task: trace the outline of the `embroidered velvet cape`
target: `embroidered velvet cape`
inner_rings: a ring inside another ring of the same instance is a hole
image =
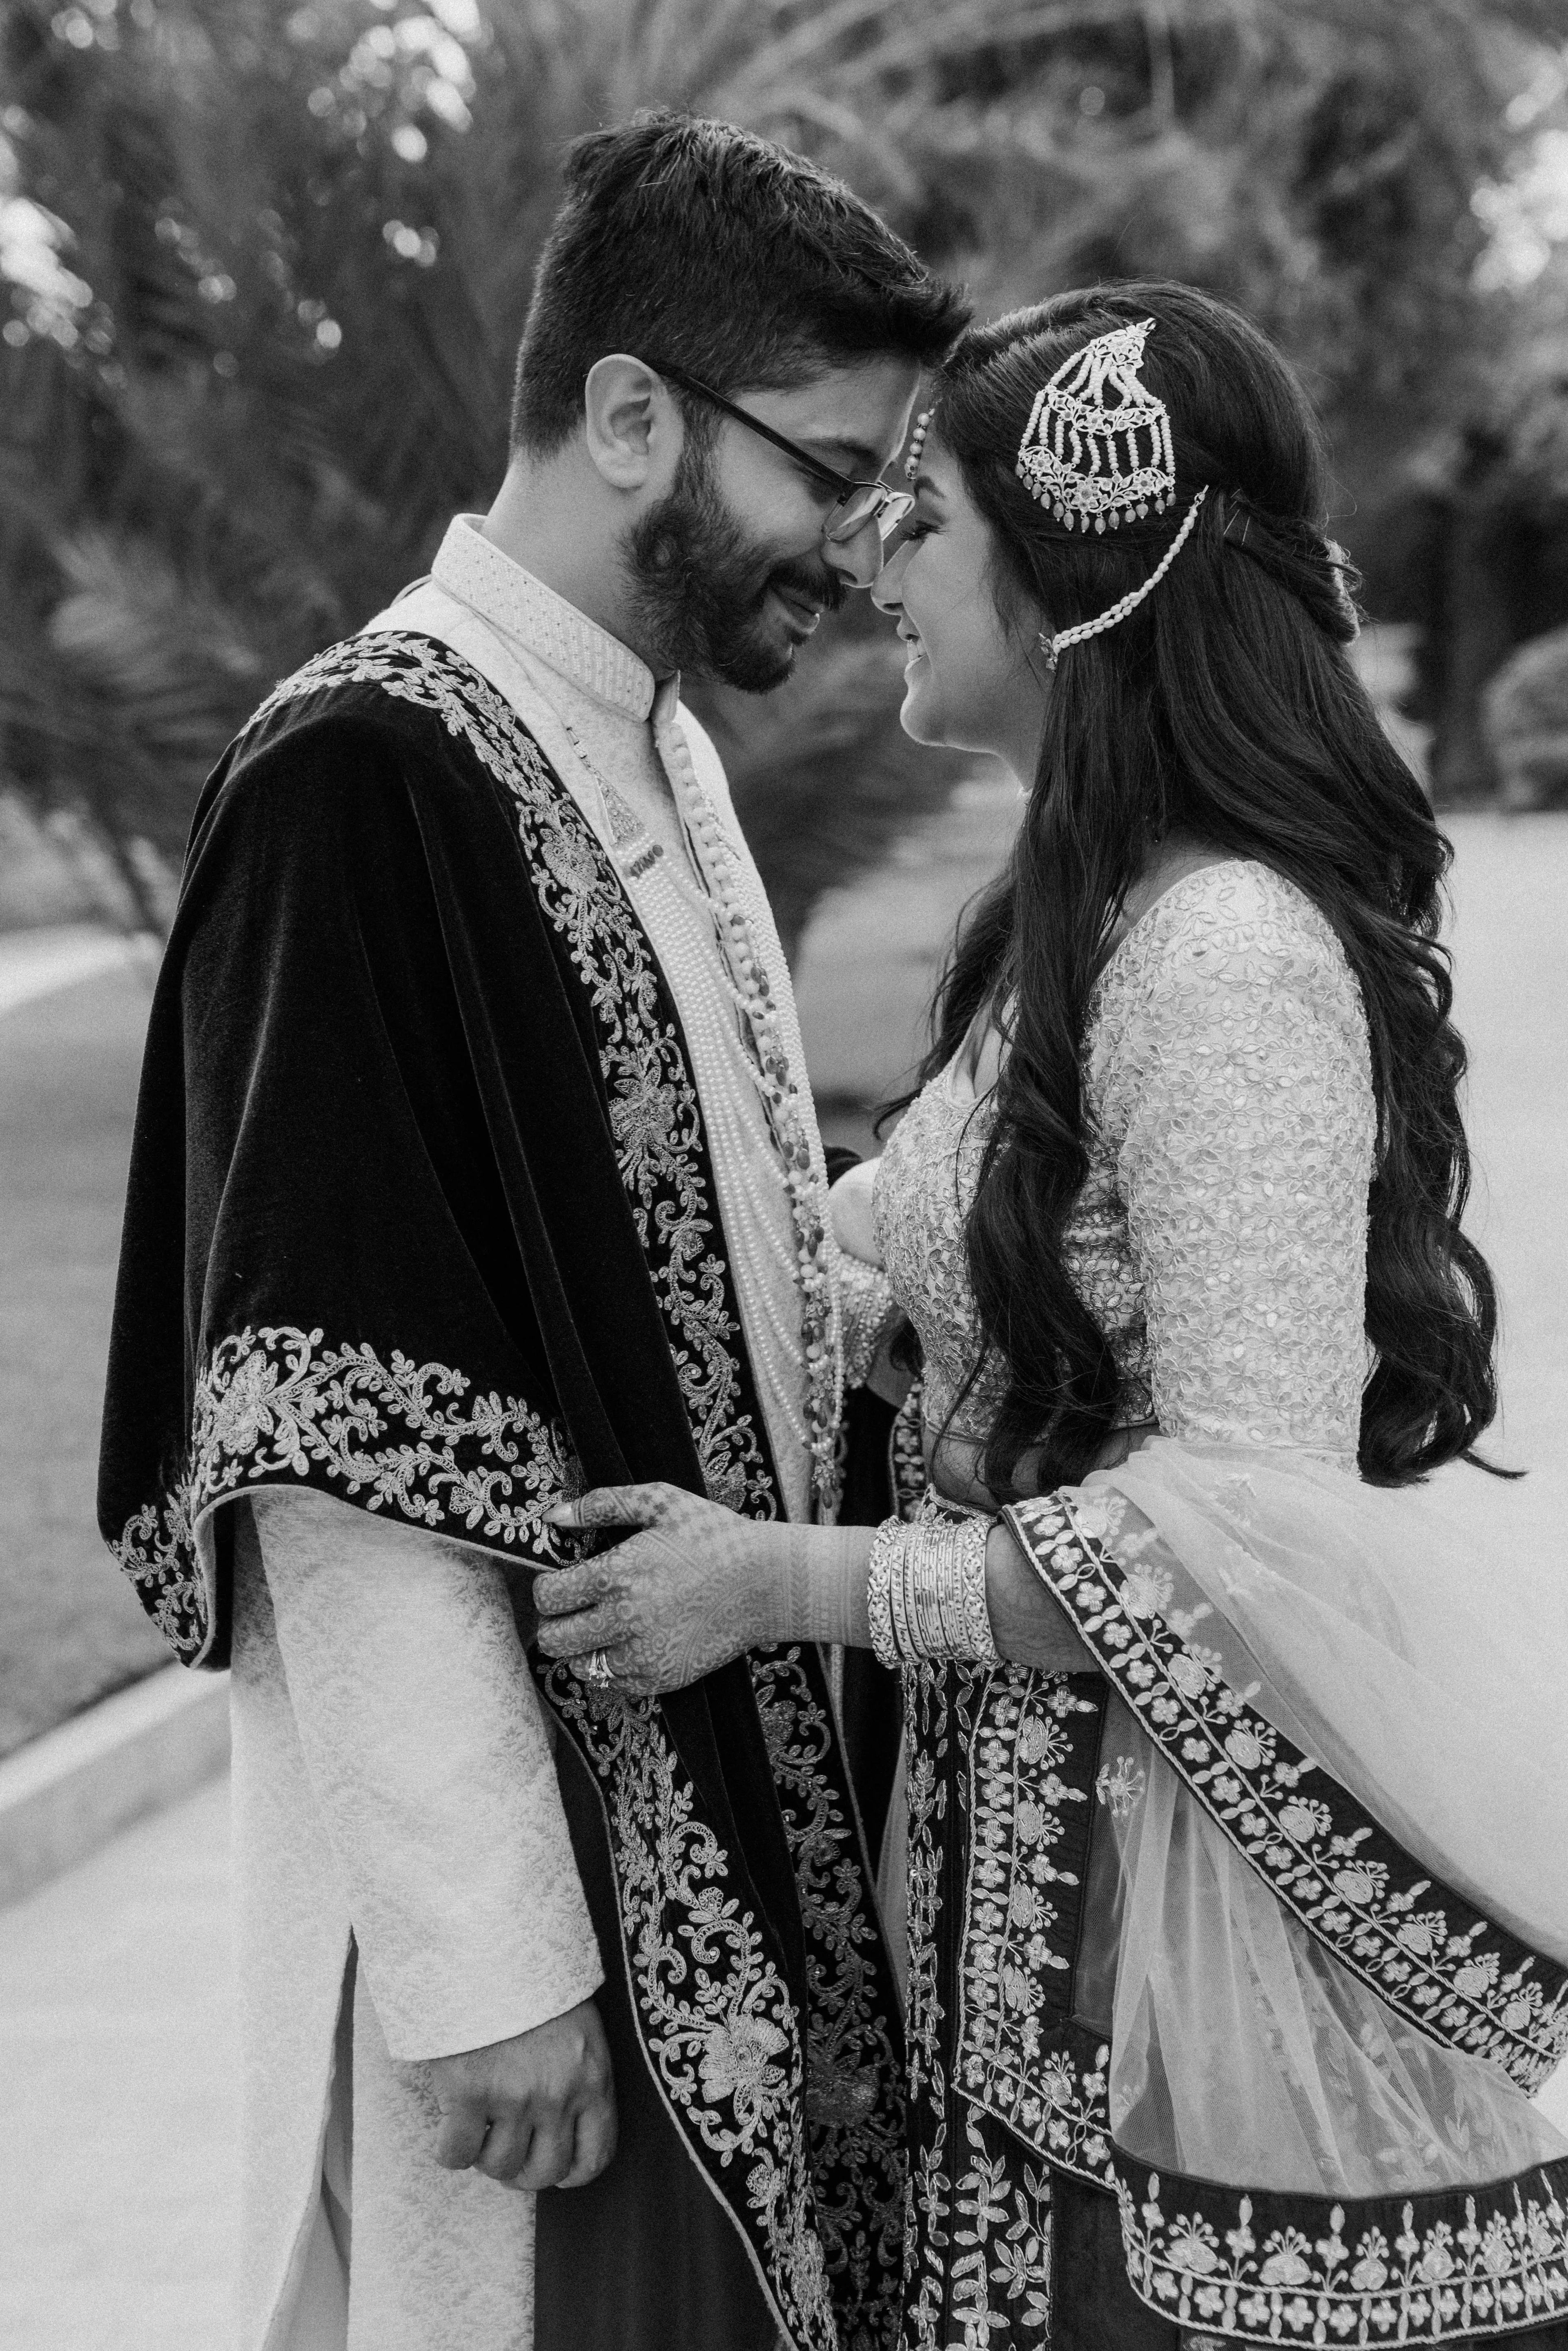
[[[664,1478],[759,1516],[777,1511],[776,1482],[733,1295],[703,1123],[673,998],[606,853],[509,705],[448,648],[412,633],[340,645],[281,684],[215,770],[197,808],[178,914],[153,1006],[135,1136],[108,1384],[99,1496],[101,1529],[178,1656],[223,1665],[231,1615],[228,1501],[257,1488],[301,1485],[476,1545],[508,1565],[526,1637],[531,1571],[570,1555],[539,1511],[581,1485]],[[818,1654],[793,1649],[735,1665],[659,1702],[600,1696],[542,1659],[535,1672],[563,1730],[562,1792],[609,1971],[607,2021],[622,2079],[623,2149],[596,2189],[539,2199],[538,2342],[624,2347],[727,2344],[723,2268],[801,2351],[891,2344],[897,2331],[902,2066],[885,1961]],[[673,2146],[696,2210],[727,2216],[706,2256],[661,2269],[658,2231],[674,2227]],[[612,2277],[666,2280],[626,2307]],[[624,2065],[642,2061],[629,2130]]]

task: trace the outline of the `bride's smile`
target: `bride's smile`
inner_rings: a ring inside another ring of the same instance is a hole
[[[880,609],[896,616],[898,636],[905,648],[905,695],[900,724],[913,740],[998,756],[1023,781],[1032,777],[1051,676],[1038,640],[1043,616],[1016,599],[1006,611],[999,607],[989,528],[965,487],[959,470],[934,430],[925,444],[915,482],[916,507],[898,535],[889,559],[872,592]]]

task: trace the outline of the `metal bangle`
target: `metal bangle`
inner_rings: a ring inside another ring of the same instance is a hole
[[[941,1568],[941,1530],[930,1518],[922,1518],[913,1527],[907,1551],[908,1611],[911,1631],[917,1653],[924,1660],[939,1657],[942,1653],[938,1597]]]
[[[987,1593],[987,1552],[992,1521],[977,1518],[965,1526],[960,1564],[961,1604],[967,1654],[988,1665],[1002,1662],[989,1617]]]
[[[890,1612],[894,1643],[902,1660],[911,1661],[917,1654],[911,1634],[907,1610],[907,1569],[913,1528],[901,1524],[895,1551],[891,1552],[892,1569],[889,1590]]]
[[[894,1517],[880,1524],[873,1540],[868,1574],[867,1603],[873,1649],[880,1663],[895,1671],[902,1662],[894,1637],[891,1609],[891,1586],[897,1562],[896,1557],[905,1529],[903,1521]]]
[[[943,1590],[944,1636],[950,1654],[956,1659],[969,1655],[968,1628],[965,1612],[964,1562],[971,1528],[977,1522],[967,1517],[953,1523]]]

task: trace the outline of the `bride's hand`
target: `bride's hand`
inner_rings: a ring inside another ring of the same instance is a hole
[[[549,1524],[571,1529],[628,1528],[639,1531],[580,1564],[538,1573],[532,1595],[540,1618],[538,1645],[548,1656],[574,1661],[602,1648],[620,1690],[643,1696],[680,1687],[774,1636],[781,1576],[787,1573],[787,1527],[744,1519],[711,1501],[663,1482],[594,1489],[543,1513]]]

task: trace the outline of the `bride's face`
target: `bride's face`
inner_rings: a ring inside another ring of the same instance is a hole
[[[878,607],[894,616],[906,655],[902,726],[915,741],[996,754],[1026,783],[1031,783],[1051,675],[1036,638],[1040,621],[1007,622],[998,611],[992,587],[991,528],[970,501],[956,465],[932,433],[915,485],[918,501],[899,545],[872,590]]]

